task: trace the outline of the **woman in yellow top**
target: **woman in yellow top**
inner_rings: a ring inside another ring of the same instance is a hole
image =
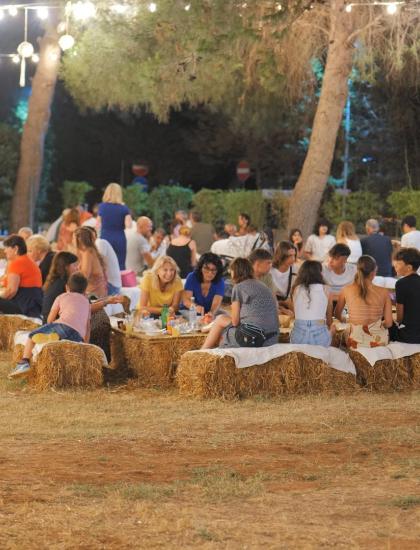
[[[152,269],[146,272],[140,284],[141,294],[138,309],[142,314],[160,315],[164,305],[168,305],[170,313],[175,313],[178,309],[183,289],[183,285],[178,273],[178,267],[175,261],[169,256],[163,256],[158,258],[154,264]]]

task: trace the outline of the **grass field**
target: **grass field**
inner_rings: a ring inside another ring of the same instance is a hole
[[[228,549],[351,548],[419,549],[420,532],[419,449],[420,393],[378,395],[364,393],[343,397],[315,397],[268,400],[258,398],[235,402],[186,400],[178,397],[175,391],[140,390],[133,384],[90,392],[60,392],[32,393],[23,382],[7,382],[5,375],[10,367],[10,355],[0,354],[0,549],[62,548],[224,548]]]

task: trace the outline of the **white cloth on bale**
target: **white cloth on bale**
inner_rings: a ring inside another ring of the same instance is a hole
[[[371,366],[374,366],[377,361],[384,360],[394,360],[420,353],[420,344],[411,344],[400,342],[392,342],[385,346],[380,346],[372,348],[367,348],[359,347],[356,351],[362,355],[367,360]]]

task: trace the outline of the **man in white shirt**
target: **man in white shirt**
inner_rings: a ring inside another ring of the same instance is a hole
[[[401,238],[401,248],[415,248],[420,251],[420,232],[416,228],[416,217],[412,215],[409,215],[404,217],[401,223],[401,226],[403,234]]]
[[[348,263],[348,259],[351,253],[350,249],[346,244],[338,243],[331,248],[328,254],[328,260],[323,266],[323,277],[326,283],[330,288],[330,294],[333,301],[337,301],[339,294],[344,287],[353,284],[357,269],[356,265]]]
[[[126,270],[133,270],[137,275],[141,275],[145,268],[152,267],[154,260],[151,254],[151,246],[149,240],[152,234],[153,224],[149,217],[144,216],[140,216],[137,221],[135,230],[131,229],[125,231],[127,240]]]

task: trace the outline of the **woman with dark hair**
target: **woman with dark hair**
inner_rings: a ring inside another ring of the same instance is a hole
[[[296,255],[297,261],[300,261],[304,260],[304,245],[303,247],[304,242],[302,233],[300,229],[299,228],[295,228],[290,231],[289,237],[289,241],[295,246],[297,254]]]
[[[296,248],[290,241],[281,241],[277,246],[273,258],[273,266],[270,271],[276,290],[277,299],[286,306],[291,305],[288,303],[291,293],[292,285],[297,273],[297,269],[295,264],[296,260]]]
[[[368,255],[362,255],[356,263],[357,269],[353,284],[347,286],[340,292],[335,312],[336,318],[346,321],[340,317],[346,305],[349,313],[350,331],[347,338],[347,343],[350,348],[365,347],[373,347],[387,345],[389,340],[388,329],[393,325],[391,300],[387,289],[378,287],[372,283],[377,271],[377,265],[375,259]]]
[[[225,315],[218,315],[201,349],[207,349],[217,347],[223,335],[221,347],[239,347],[245,345],[242,337],[244,329],[258,332],[263,336],[259,346],[268,346],[278,343],[279,326],[276,301],[267,286],[255,279],[251,262],[244,258],[235,258],[230,267],[230,273],[233,283],[231,316]]]
[[[239,214],[238,219],[238,230],[237,235],[241,236],[246,235],[248,234],[251,223],[251,219],[249,215],[243,212]]]
[[[329,251],[336,242],[334,237],[329,234],[331,227],[329,222],[324,219],[320,219],[315,226],[313,234],[309,236],[305,246],[305,255],[307,259],[323,262],[327,257]]]
[[[40,317],[42,305],[42,277],[40,269],[35,263],[27,254],[27,249],[26,244],[23,238],[17,235],[10,235],[4,242],[4,249],[6,258],[8,262],[5,276],[3,280],[3,289],[0,290],[0,312],[7,314],[21,314],[33,317]]]
[[[221,259],[215,254],[210,252],[202,254],[195,269],[195,270],[188,275],[186,279],[183,295],[183,303],[185,307],[191,308],[191,298],[194,298],[196,306],[197,313],[201,314],[208,313],[215,315],[221,305],[224,294],[225,284],[222,277],[223,271],[223,265]]]
[[[66,291],[66,286],[69,276],[78,270],[79,261],[76,255],[69,252],[63,251],[56,254],[53,259],[52,264],[43,288],[44,289],[44,293],[42,305],[42,315],[43,323],[45,324],[52,306],[55,300],[58,296]]]
[[[331,344],[331,335],[329,328],[332,323],[332,303],[329,298],[329,294],[322,275],[322,265],[319,261],[307,260],[302,264],[292,289],[292,295],[295,318],[294,326],[290,335],[290,342],[293,344],[304,344],[319,345],[327,347]]]

